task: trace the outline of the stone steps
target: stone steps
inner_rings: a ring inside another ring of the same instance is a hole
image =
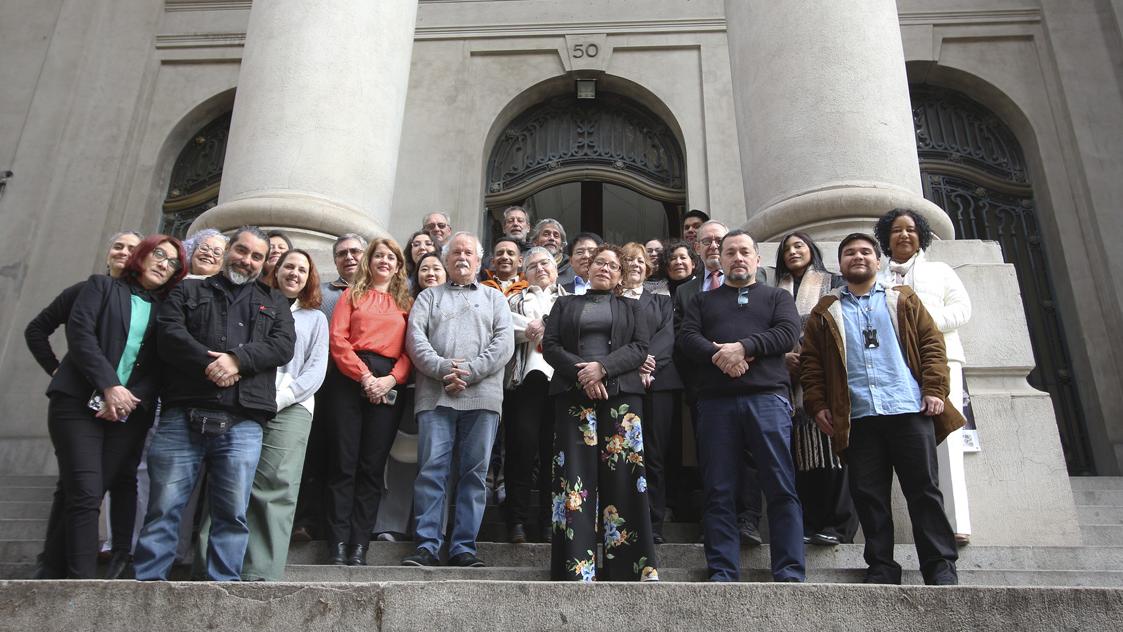
[[[1123,507],[1113,506],[1083,505],[1077,505],[1076,509],[1079,524],[1084,525],[1096,524],[1103,525],[1123,525]]]
[[[881,630],[914,629],[936,632],[970,629],[1023,632],[1030,630],[1115,630],[1123,619],[1123,589],[1108,588],[990,587],[981,585],[950,587],[747,583],[725,584],[687,583],[604,583],[594,586],[571,583],[507,581],[451,581],[314,583],[106,582],[102,581],[0,582],[0,604],[4,605],[4,628],[16,630],[77,629],[110,632],[141,629],[185,629],[218,632],[248,630],[362,632],[429,630],[476,632],[483,630],[724,630]]]
[[[1087,491],[1092,490],[1113,490],[1118,491],[1123,490],[1123,477],[1094,476],[1096,477],[1086,476],[1088,477],[1070,477],[1070,482],[1073,490]]]
[[[15,519],[47,519],[49,515],[52,502],[26,500],[24,501],[0,501],[0,520]]]

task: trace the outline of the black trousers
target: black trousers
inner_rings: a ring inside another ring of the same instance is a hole
[[[528,521],[532,490],[536,485],[539,492],[539,511],[535,518],[538,525],[547,526],[551,480],[551,449],[553,438],[553,403],[548,396],[548,380],[541,371],[532,371],[514,391],[508,391],[503,405],[502,425],[505,430],[506,450],[504,465],[504,474],[506,490],[506,511],[508,524],[524,524]],[[536,478],[535,473],[536,459],[538,464]]]
[[[65,577],[75,579],[95,578],[98,546],[98,518],[102,499],[106,491],[120,481],[132,481],[131,490],[124,485],[117,486],[118,496],[113,499],[113,504],[122,506],[113,526],[115,541],[120,540],[122,550],[129,550],[135,521],[136,503],[136,473],[147,432],[152,423],[152,413],[145,408],[137,409],[124,424],[97,419],[84,400],[60,394],[51,395],[48,412],[48,427],[58,462],[62,492],[61,529],[56,526],[53,531],[49,520],[45,564],[49,568],[65,567]]]
[[[667,506],[669,462],[674,451],[681,451],[681,442],[672,440],[672,430],[676,399],[674,391],[649,391],[644,396],[644,446],[647,483],[652,525],[654,532],[661,534]]]
[[[804,513],[804,535],[808,537],[820,533],[836,536],[843,543],[851,543],[857,531],[858,525],[858,517],[853,505],[849,488],[848,469],[845,465],[841,468],[825,468],[796,472],[796,485]]]
[[[324,381],[315,396],[315,408],[305,458],[294,521],[294,529],[302,527],[311,531],[320,538],[327,538],[327,509],[326,504],[329,454],[334,423],[334,412],[340,386],[345,386],[349,380],[339,372],[334,363],[329,360]]]
[[[385,488],[385,466],[400,423],[400,401],[391,406],[370,404],[358,382],[344,378],[336,393],[330,444],[331,451],[328,466],[329,477],[327,483],[329,504],[328,523],[331,541],[367,545],[377,519],[379,504]]]
[[[869,567],[867,578],[873,582],[900,584],[902,567],[893,559],[894,533],[890,496],[892,477],[895,470],[906,500],[921,571],[927,584],[945,573],[954,574],[958,555],[953,532],[944,512],[942,495],[938,487],[938,470],[934,429],[931,418],[914,414],[863,417],[852,421],[849,446],[846,451],[851,494],[865,537],[865,560]]]

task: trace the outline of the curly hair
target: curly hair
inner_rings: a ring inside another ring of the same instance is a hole
[[[377,247],[381,245],[386,246],[397,259],[399,265],[392,275],[387,291],[401,310],[408,312],[413,304],[409,292],[405,268],[405,261],[401,248],[394,239],[388,238],[376,238],[371,240],[364,253],[350,290],[351,305],[355,308],[367,292],[373,289],[373,280],[370,265],[370,260]]]
[[[690,244],[684,240],[678,239],[669,240],[664,242],[664,249],[659,256],[658,263],[658,268],[663,277],[669,279],[669,264],[674,252],[679,249],[685,249],[692,262],[692,272],[698,270],[702,264],[694,250]]]
[[[878,219],[874,226],[874,234],[886,256],[891,256],[891,245],[890,241],[892,225],[895,220],[902,215],[906,215],[914,221],[917,231],[921,250],[927,250],[933,239],[933,232],[927,220],[917,212],[910,209],[894,208]]]

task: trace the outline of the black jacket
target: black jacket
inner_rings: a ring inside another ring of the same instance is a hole
[[[84,280],[65,289],[27,325],[24,335],[29,350],[35,359],[48,374],[53,376],[60,363],[51,346],[49,339],[50,335],[59,327],[68,322],[71,310],[86,281]]]
[[[252,313],[249,343],[231,350],[225,346],[227,301],[218,276],[204,279],[187,279],[180,283],[162,304],[158,314],[158,349],[163,369],[162,402],[167,407],[214,407],[221,390],[204,375],[204,368],[214,360],[207,351],[229,352],[238,359],[241,379],[236,385],[239,405],[270,419],[276,413],[275,370],[290,361],[294,353],[295,333],[293,319],[288,302],[282,294],[259,281],[253,283],[249,299]]]
[[[674,352],[675,340],[675,332],[673,322],[673,309],[671,296],[664,294],[654,294],[644,290],[639,299],[639,311],[648,321],[648,329],[652,332],[648,355],[656,357],[655,379],[650,390],[657,391],[677,390],[684,387],[672,357]]]
[[[612,313],[612,327],[610,339],[611,352],[599,361],[607,373],[605,384],[609,397],[622,392],[641,395],[645,392],[637,371],[646,359],[650,342],[650,331],[647,318],[639,317],[639,301],[612,296],[609,300]],[[579,389],[576,364],[587,361],[578,355],[580,332],[579,322],[584,303],[584,296],[560,296],[555,302],[547,319],[542,344],[544,358],[555,370],[550,382],[549,395],[555,395],[573,389]]]
[[[110,387],[121,385],[116,372],[128,338],[131,315],[131,289],[125,281],[98,274],[90,277],[84,284],[72,306],[66,328],[68,351],[48,387],[47,394],[64,394],[85,400],[95,392],[101,392]],[[160,305],[154,297],[148,324],[138,355],[126,387],[149,408],[155,399],[157,384],[157,366],[153,341],[156,317]]]

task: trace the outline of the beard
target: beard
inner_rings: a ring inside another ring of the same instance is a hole
[[[857,283],[864,283],[875,277],[877,273],[871,266],[856,270],[848,270],[842,274],[846,282]]]
[[[251,274],[247,274],[240,271],[233,267],[232,263],[228,262],[224,266],[223,271],[229,280],[236,285],[243,285],[256,280],[260,277],[261,271]]]

